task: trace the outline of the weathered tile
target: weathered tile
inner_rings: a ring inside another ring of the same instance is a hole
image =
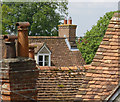
[[[119,49],[120,49],[119,45],[120,37],[119,38],[120,33],[118,28],[120,28],[120,26],[117,21],[120,21],[116,19],[117,14],[116,13],[110,22],[110,23],[104,37],[102,42],[101,43],[91,64],[92,65],[87,68],[87,73],[85,79],[88,83],[89,84],[89,88],[87,87],[83,90],[81,91],[86,91],[87,89],[91,89],[86,93],[85,97],[84,95],[82,96],[83,100],[90,100],[90,97],[88,97],[90,94],[93,95],[93,99],[101,101],[105,99],[106,97],[110,95],[111,91],[114,90],[115,87],[112,87],[118,84],[119,77],[118,74],[119,74],[118,69],[120,64],[119,63],[119,57],[120,53]],[[91,68],[92,67],[94,68]]]

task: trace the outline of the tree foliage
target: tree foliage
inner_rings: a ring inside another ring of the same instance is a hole
[[[11,33],[16,33],[13,31],[16,31],[15,23],[18,22],[30,22],[31,26],[29,27],[30,33],[28,34],[33,35],[39,35],[46,36],[44,35],[50,36],[57,35],[58,25],[60,24],[64,17],[62,16],[66,16],[68,14],[67,11],[68,10],[67,6],[68,2],[65,0],[63,0],[63,2],[30,2],[18,2],[14,3],[12,2],[6,3],[5,1],[2,5],[2,20],[3,28],[2,30],[3,34],[8,32]]]
[[[8,15],[12,12],[12,8],[11,10],[7,5],[2,5],[2,33],[5,34],[7,33],[7,29],[8,29],[7,25],[11,26],[10,25],[12,24],[10,20],[8,19]],[[3,11],[4,11],[4,12],[3,13]]]
[[[114,12],[118,12],[117,11],[111,12],[113,11],[106,13],[102,18],[101,16],[99,20],[98,20],[96,25],[93,25],[91,30],[86,32],[84,37],[80,39],[80,41],[78,43],[78,47],[82,54],[83,58],[84,58],[86,63],[89,64],[91,63],[98,48],[102,40],[107,29],[107,27],[109,23],[109,22],[112,17],[114,13]]]

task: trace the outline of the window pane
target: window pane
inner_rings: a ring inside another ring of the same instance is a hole
[[[43,61],[43,56],[39,56],[39,61]]]
[[[45,62],[45,66],[49,66],[49,62]]]
[[[39,62],[39,65],[42,66],[43,66],[43,62]]]
[[[49,56],[47,55],[45,55],[45,61],[49,61]]]

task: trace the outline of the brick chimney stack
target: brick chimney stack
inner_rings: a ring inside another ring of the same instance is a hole
[[[18,22],[17,21],[16,26],[18,26],[18,56],[21,57],[29,57],[29,53],[28,42],[28,28],[26,27],[30,26],[30,23],[28,22]]]
[[[65,24],[59,25],[58,24],[59,33],[59,37],[65,37],[71,42],[75,42],[76,33],[76,29],[77,25],[73,25],[72,22],[72,18],[70,17],[69,16],[68,23],[67,25],[67,21],[65,18],[64,23]]]
[[[11,51],[7,52],[10,56],[10,58],[6,57],[4,59],[3,58],[1,63],[0,61],[1,68],[0,73],[1,77],[0,75],[1,89],[0,87],[1,94],[0,101],[7,102],[36,102],[37,100],[37,88],[36,90],[37,85],[37,81],[39,73],[39,71],[36,67],[36,63],[34,59],[29,58],[28,53],[28,31],[27,27],[30,25],[29,22],[19,22],[15,24],[18,26],[18,53],[19,56],[15,58],[13,58],[13,55],[12,56],[9,54],[14,54],[16,53],[13,51],[14,47],[10,46],[11,42],[14,42],[15,38],[14,36],[4,36],[4,38],[6,42],[10,42],[9,46],[8,44],[9,49],[13,49]]]

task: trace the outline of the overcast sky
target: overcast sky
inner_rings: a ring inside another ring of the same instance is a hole
[[[73,21],[74,22],[72,23],[77,25],[77,36],[84,36],[84,34],[86,31],[91,29],[93,24],[94,25],[95,25],[97,21],[98,21],[100,17],[104,17],[102,16],[107,12],[114,11],[118,10],[118,1],[120,0],[69,0],[68,8],[69,16],[71,16]]]

